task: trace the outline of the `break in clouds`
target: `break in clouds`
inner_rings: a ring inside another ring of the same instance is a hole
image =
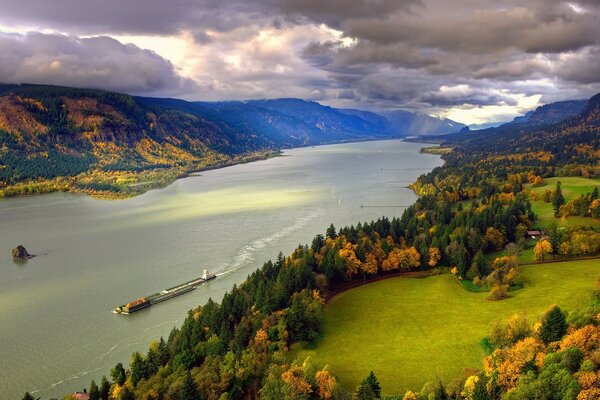
[[[489,120],[508,118],[543,103],[565,99],[584,98],[600,91],[600,2],[593,0],[564,1],[554,0],[505,1],[459,0],[450,2],[443,0],[247,0],[243,1],[193,0],[158,1],[152,0],[63,0],[60,5],[44,0],[2,0],[0,47],[0,81],[48,83],[101,88],[139,94],[167,95],[206,100],[240,99],[274,97],[302,97],[338,106],[384,109],[402,108],[469,120],[469,110],[475,110]],[[482,123],[487,121],[472,119],[467,123]]]

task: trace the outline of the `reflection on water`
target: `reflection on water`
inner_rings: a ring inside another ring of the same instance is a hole
[[[389,216],[400,215],[403,208],[361,208],[360,204],[379,205],[401,205],[413,203],[416,196],[405,186],[423,172],[414,168],[432,168],[442,164],[437,156],[418,153],[421,145],[394,141],[381,141],[288,150],[283,157],[206,172],[178,181],[164,189],[152,191],[136,198],[118,201],[98,201],[85,196],[59,193],[41,196],[0,201],[0,357],[3,366],[0,370],[0,399],[20,397],[26,389],[43,398],[58,397],[89,385],[92,379],[98,381],[118,362],[128,362],[132,352],[146,349],[150,341],[169,334],[172,327],[182,322],[188,310],[212,297],[217,300],[236,283],[242,282],[248,274],[281,251],[289,253],[296,245],[310,242],[315,234],[323,232],[330,223],[340,226],[376,219],[383,213]],[[220,276],[192,292],[129,316],[116,316],[110,312],[114,306],[200,276],[204,267]],[[38,257],[21,264],[11,262],[10,249],[20,243]]]

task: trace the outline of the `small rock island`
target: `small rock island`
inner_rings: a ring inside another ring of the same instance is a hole
[[[35,257],[35,255],[32,255],[28,253],[28,252],[23,245],[19,245],[13,249],[12,250],[12,254],[13,260],[17,261],[20,260],[24,260],[29,259]]]

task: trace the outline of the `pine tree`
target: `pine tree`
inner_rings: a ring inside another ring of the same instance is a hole
[[[186,374],[184,378],[183,384],[180,390],[179,396],[179,400],[197,400],[200,398],[196,384],[191,375],[190,371],[186,371]]]
[[[560,210],[560,206],[566,203],[561,189],[561,181],[557,182],[556,187],[553,198],[552,205],[553,203],[555,217],[558,216]]]
[[[364,381],[364,383],[370,387],[376,399],[377,398],[381,398],[381,387],[373,371],[370,372],[370,373]]]
[[[354,400],[372,400],[376,399],[375,395],[372,390],[370,386],[368,385],[363,381],[357,388],[354,394],[353,399]]]
[[[22,400],[37,400],[28,392],[26,392],[23,397]]]
[[[120,394],[119,400],[135,400],[135,395],[127,385],[122,387],[124,388],[123,389]]]
[[[97,385],[95,381],[93,380],[92,380],[90,385],[89,394],[89,400],[100,400],[100,393]]]
[[[106,377],[107,376],[103,376],[101,382],[100,389],[99,387],[100,398],[103,400],[108,400],[109,398],[110,389],[110,385]]]
[[[566,316],[558,306],[554,306],[545,316],[542,322],[540,330],[540,337],[546,344],[560,340],[566,333],[568,326],[566,320]]]
[[[326,237],[328,238],[335,239],[337,236],[336,230],[333,224],[332,223],[326,231]]]
[[[138,382],[142,379],[146,377],[146,362],[138,352],[135,352],[132,357],[132,360],[130,364],[131,370],[131,375],[130,375],[132,386],[136,386]]]
[[[114,383],[115,383],[121,386],[125,383],[126,379],[126,374],[124,369],[122,363],[118,363],[111,371],[111,377]]]

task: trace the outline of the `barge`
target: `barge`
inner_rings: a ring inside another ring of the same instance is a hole
[[[191,291],[196,289],[200,285],[205,282],[216,278],[215,274],[210,273],[205,269],[202,276],[192,280],[164,290],[160,292],[149,295],[120,306],[113,309],[113,313],[118,314],[129,314],[170,299]]]

